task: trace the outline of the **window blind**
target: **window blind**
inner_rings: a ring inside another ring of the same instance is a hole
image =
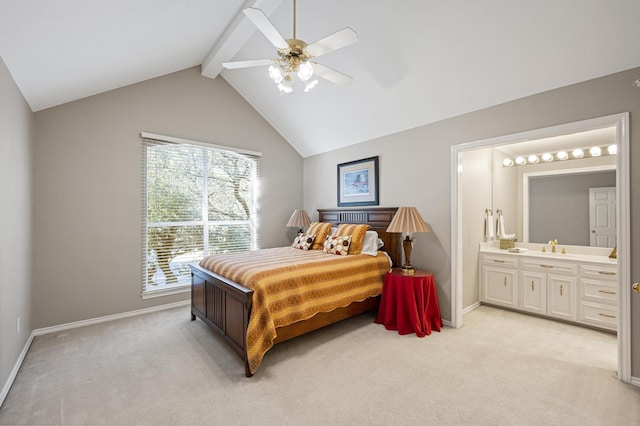
[[[143,137],[142,148],[142,297],[150,297],[188,291],[190,283],[190,263],[197,262],[209,254],[243,251],[258,248],[257,225],[255,210],[259,172],[259,155],[218,147],[210,147],[182,142],[168,142]]]

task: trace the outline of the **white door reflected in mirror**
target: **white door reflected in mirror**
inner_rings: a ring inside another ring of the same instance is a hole
[[[616,187],[602,187],[600,188],[589,188],[589,216],[591,233],[590,234],[590,246],[595,247],[616,247]]]

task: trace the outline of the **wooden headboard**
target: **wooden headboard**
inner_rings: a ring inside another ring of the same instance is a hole
[[[329,222],[335,225],[346,223],[353,224],[369,224],[371,230],[376,231],[384,243],[382,250],[388,253],[392,260],[394,266],[401,265],[401,239],[399,233],[390,233],[386,231],[387,228],[398,208],[375,208],[353,209],[318,209],[319,217],[319,222]]]

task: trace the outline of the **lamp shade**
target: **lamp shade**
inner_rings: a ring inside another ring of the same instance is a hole
[[[399,207],[387,229],[387,232],[400,233],[430,232],[430,230],[415,207]]]
[[[293,213],[286,225],[286,226],[291,227],[296,227],[300,228],[309,226],[311,222],[310,218],[305,210],[296,209]]]
[[[411,264],[411,255],[413,243],[413,239],[408,235],[417,232],[429,232],[430,230],[415,207],[399,207],[387,229],[387,232],[396,233],[406,233],[407,235],[403,243],[403,248],[405,256],[405,262],[400,269],[401,273],[405,275],[414,275],[414,268]]]

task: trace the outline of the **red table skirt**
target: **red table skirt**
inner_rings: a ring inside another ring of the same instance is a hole
[[[397,330],[401,335],[415,333],[420,337],[431,334],[431,330],[440,331],[442,322],[433,274],[419,270],[412,276],[405,276],[393,271],[386,274],[379,310],[375,322],[379,324],[384,324],[387,330]]]

